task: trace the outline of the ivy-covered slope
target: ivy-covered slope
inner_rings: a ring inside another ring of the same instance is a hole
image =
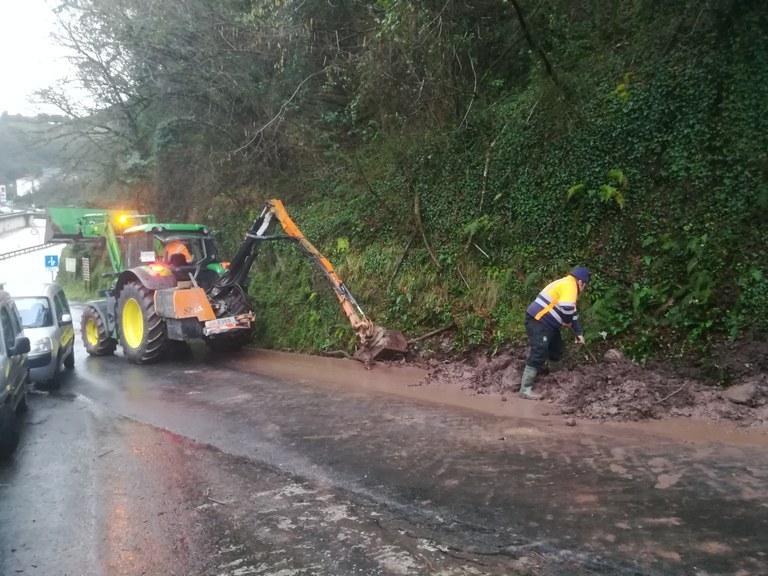
[[[340,149],[314,172],[277,185],[276,190],[304,190],[311,201],[289,206],[305,233],[323,249],[377,320],[414,336],[454,323],[457,349],[500,346],[521,336],[524,308],[542,284],[581,264],[591,267],[595,277],[581,307],[589,338],[628,350],[636,358],[654,353],[679,357],[719,340],[766,332],[768,313],[768,157],[768,39],[765,8],[754,2],[681,17],[693,4],[681,2],[653,10],[639,2],[635,13],[616,17],[617,29],[597,28],[591,20],[539,19],[554,76],[532,51],[526,81],[513,84],[501,74],[474,96],[461,125],[428,127],[418,134],[363,136],[356,151]],[[330,292],[321,290],[322,281],[289,249],[279,248],[263,256],[250,287],[260,311],[262,343],[282,347],[331,349],[351,344],[351,334]]]
[[[451,325],[452,351],[501,347],[522,338],[524,309],[542,285],[578,265],[590,266],[595,277],[580,306],[589,341],[622,348],[638,359],[654,354],[669,358],[705,352],[714,341],[764,336],[768,329],[768,157],[768,9],[761,0],[630,0],[613,2],[500,0],[453,1],[356,0],[316,3],[287,0],[277,3],[190,0],[183,8],[140,0],[124,0],[133,10],[104,10],[96,0],[82,0],[61,13],[74,23],[73,50],[82,52],[81,75],[86,85],[115,88],[93,94],[100,107],[70,127],[76,131],[95,123],[103,184],[90,182],[92,190],[129,190],[137,208],[157,213],[161,219],[203,220],[214,228],[231,254],[266,197],[280,197],[306,235],[329,257],[367,312],[378,322],[414,337]],[[271,244],[261,254],[249,288],[257,308],[260,345],[305,350],[351,348],[354,336],[324,278],[292,246]],[[115,44],[125,64],[107,74],[89,65],[90,49],[111,55]],[[428,338],[419,343],[428,351],[435,344]],[[118,104],[103,96],[120,93]]]

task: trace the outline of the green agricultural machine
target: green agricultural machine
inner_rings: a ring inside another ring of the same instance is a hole
[[[279,200],[270,200],[260,215],[251,225],[231,262],[221,260],[214,240],[206,226],[195,224],[158,223],[154,216],[131,211],[49,208],[47,214],[46,241],[81,242],[97,242],[105,245],[113,267],[111,288],[102,292],[103,299],[86,303],[81,322],[82,337],[87,352],[93,356],[113,355],[119,342],[126,358],[133,363],[150,363],[162,358],[174,343],[202,338],[211,349],[219,351],[236,350],[250,342],[254,317],[246,292],[248,275],[263,241],[287,240],[297,244],[329,280],[359,340],[359,346],[355,357],[365,362],[407,352],[406,339],[401,333],[387,330],[375,325],[364,313],[344,283],[339,279],[331,265],[300,232]],[[278,222],[285,233],[275,235],[270,232]]]

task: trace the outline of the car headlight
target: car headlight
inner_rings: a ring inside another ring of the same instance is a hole
[[[52,343],[51,338],[45,337],[40,339],[33,341],[31,345],[30,354],[39,354],[52,351]]]

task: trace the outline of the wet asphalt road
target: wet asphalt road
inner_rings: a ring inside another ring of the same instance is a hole
[[[364,386],[334,385],[334,361],[322,360],[299,377],[288,369],[282,378],[260,372],[265,363],[293,363],[291,355],[243,354],[226,357],[209,355],[204,346],[194,345],[186,356],[155,366],[129,366],[121,356],[88,359],[80,346],[76,365],[56,392],[32,394],[20,447],[12,460],[0,464],[0,575],[15,575],[335,575],[616,574],[733,575],[768,574],[768,455],[763,447],[681,443],[648,436],[550,428],[539,421],[513,419],[380,393]],[[361,381],[372,376],[359,367]]]

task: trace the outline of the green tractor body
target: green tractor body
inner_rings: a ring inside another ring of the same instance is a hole
[[[114,283],[110,289],[103,292],[104,299],[88,302],[84,310],[81,325],[84,344],[89,354],[96,356],[113,354],[119,342],[126,357],[134,363],[147,363],[158,360],[176,343],[201,338],[214,350],[235,350],[250,342],[254,317],[245,289],[249,272],[263,242],[288,241],[299,247],[328,280],[359,339],[359,347],[355,357],[364,362],[407,352],[407,344],[404,334],[377,326],[365,314],[346,285],[342,282],[331,264],[303,235],[286,211],[281,201],[274,199],[268,201],[260,216],[253,221],[231,262],[221,262],[213,237],[204,225],[158,223],[154,216],[122,211],[75,209],[49,209],[48,241],[96,241],[105,243],[112,264]],[[273,230],[278,224],[284,233],[274,235]]]
[[[205,226],[196,224],[158,223],[153,215],[142,215],[132,211],[100,211],[72,208],[48,209],[47,241],[96,241],[105,244],[112,264],[114,282],[111,288],[102,292],[103,299],[88,302],[84,309],[81,326],[84,345],[89,355],[98,356],[113,354],[119,342],[125,356],[132,362],[147,363],[160,359],[173,343],[202,338],[214,349],[237,349],[250,340],[252,314],[244,291],[235,289],[229,298],[212,301],[206,296],[225,272],[228,264],[220,260],[215,241]]]

